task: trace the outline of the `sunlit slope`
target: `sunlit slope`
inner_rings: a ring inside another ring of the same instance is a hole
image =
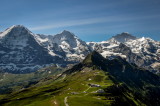
[[[59,74],[63,72],[64,70],[64,68],[58,67],[55,65],[51,65],[53,66],[46,67],[35,72],[30,73],[26,74],[15,74],[3,72],[0,72],[0,94],[7,94],[12,92],[17,91],[20,89],[23,89],[35,84],[39,82],[38,81],[45,78],[54,77]]]
[[[38,83],[31,87],[18,92],[16,92],[9,96],[3,99],[0,103],[5,106],[20,106],[24,105],[29,106],[42,106],[46,105],[61,106],[86,106],[91,105],[95,106],[118,105],[123,105],[123,106],[127,105],[136,106],[141,105],[139,106],[151,105],[158,106],[160,97],[160,91],[159,87],[160,85],[159,81],[159,77],[147,71],[140,69],[136,66],[131,64],[120,58],[118,58],[111,60],[105,59],[100,55],[96,52],[89,54],[83,62],[74,66],[60,75],[57,75],[57,78],[53,78],[51,77],[45,80],[42,80]]]

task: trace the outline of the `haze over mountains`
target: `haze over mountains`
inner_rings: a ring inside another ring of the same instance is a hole
[[[5,30],[4,32],[0,33],[0,66],[2,70],[6,72],[17,73],[26,73],[30,72],[35,71],[43,67],[48,66],[52,64],[56,64],[58,66],[67,66],[68,64],[72,64],[77,63],[81,61],[91,52],[95,50],[99,52],[103,57],[112,59],[118,56],[125,58],[129,62],[148,69],[151,70],[159,71],[160,59],[159,60],[160,54],[160,42],[152,40],[151,38],[137,38],[127,33],[122,33],[112,37],[109,41],[95,42],[85,42],[80,39],[71,32],[65,30],[61,33],[53,36],[51,35],[34,34],[25,27],[21,25],[15,25]]]

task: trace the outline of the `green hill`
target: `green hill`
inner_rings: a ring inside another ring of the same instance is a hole
[[[94,53],[89,54],[83,62],[76,65],[61,74],[54,77],[48,77],[48,79],[42,80],[35,84],[30,87],[20,91],[15,92],[7,96],[0,100],[0,104],[3,106],[45,106],[43,105],[52,106],[86,106],[90,105],[95,106],[149,106],[159,106],[160,102],[160,81],[158,76],[153,74],[150,72],[140,68],[133,64],[130,64],[121,58],[119,57],[111,60],[103,58],[101,55],[96,52],[92,52]]]
[[[64,71],[64,68],[58,67],[55,65],[51,65],[53,66],[46,67],[39,70],[35,72],[24,74],[18,74],[6,73],[2,71],[0,73],[0,95],[2,94],[6,94],[17,91],[21,89],[23,89],[35,84],[38,83],[39,80],[51,77],[54,77]]]

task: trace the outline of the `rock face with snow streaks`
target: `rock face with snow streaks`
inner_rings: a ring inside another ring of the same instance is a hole
[[[160,59],[160,42],[152,40],[151,38],[147,38],[143,37],[142,38],[138,38],[128,33],[124,32],[115,36],[110,39],[106,41],[98,42],[85,42],[80,39],[71,32],[65,30],[59,34],[53,35],[34,34],[25,27],[21,25],[16,25],[11,27],[0,33],[0,69],[7,72],[18,73],[26,73],[30,72],[35,71],[40,68],[53,64],[57,64],[59,66],[65,66],[71,64],[77,63],[83,60],[88,54],[94,50],[100,53],[103,57],[107,58],[112,59],[119,56],[125,59],[129,62],[148,69],[150,70],[159,69]]]
[[[93,49],[97,51],[103,55],[103,56],[107,58],[108,57],[112,58],[117,56],[121,56],[121,57],[126,59],[128,62],[136,64],[139,66],[146,68],[150,70],[154,70],[156,68],[152,67],[155,66],[154,64],[160,63],[160,42],[152,40],[151,38],[147,38],[143,37],[141,38],[137,38],[133,36],[128,33],[122,33],[120,34],[119,34],[106,41],[98,42],[88,42],[87,44]]]
[[[87,53],[88,55],[90,49],[89,48],[87,44],[79,39],[73,34],[67,31],[64,31],[60,34],[53,36],[46,36],[35,34],[34,34],[25,27],[21,25],[16,25],[9,28],[0,34],[0,68],[1,70],[5,70],[6,72],[19,73],[26,73],[30,72],[35,71],[40,68],[51,64],[56,64],[64,66],[71,63],[75,63],[78,62],[84,58]]]

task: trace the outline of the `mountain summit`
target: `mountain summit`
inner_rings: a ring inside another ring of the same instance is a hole
[[[133,36],[130,34],[126,32],[122,32],[124,33],[118,34],[117,35],[112,37],[110,40],[113,41],[117,41],[122,43],[126,42],[130,40],[133,40],[138,39],[134,36]]]
[[[31,33],[27,28],[22,25],[15,25],[11,26],[11,27],[6,29],[5,31],[1,33],[0,37],[2,38],[2,37],[11,35],[14,36],[21,36],[27,33]]]
[[[89,42],[88,44],[80,39],[74,34],[70,32],[65,30],[62,32],[58,34],[54,35],[45,35],[35,34],[30,31],[25,27],[21,25],[15,25],[5,30],[4,32],[0,33],[0,59],[1,65],[0,63],[1,70],[8,70],[8,72],[26,72],[35,71],[41,67],[52,64],[56,64],[59,66],[65,66],[68,64],[72,64],[77,63],[83,60],[87,55],[88,54],[95,50],[106,58],[113,58],[119,56],[127,60],[128,62],[138,64],[136,65],[144,67],[150,70],[153,70],[152,66],[160,62],[159,55],[160,57],[160,42],[152,40],[153,39],[147,38],[137,38],[128,33],[122,33],[112,37],[111,39],[107,41],[97,42]]]
[[[84,59],[87,54],[91,52],[90,48],[85,42],[81,40],[71,32],[65,30],[61,33],[53,36],[51,35],[47,35],[49,36],[35,34],[30,31],[25,27],[21,25],[15,25],[5,30],[4,32],[0,33],[0,65],[1,69],[7,71],[7,72],[18,73],[25,73],[35,71],[40,68],[46,66],[53,64],[56,64],[61,66],[65,66],[68,64],[73,64],[79,62]]]
[[[52,42],[53,42],[59,45],[66,54],[67,60],[70,61],[77,61],[77,60],[79,61],[84,59],[87,54],[91,52],[90,48],[87,44],[72,33],[68,31],[65,30],[61,33],[53,36]]]
[[[3,46],[7,47],[12,46],[12,49],[17,48],[26,47],[28,43],[32,39],[33,42],[37,42],[34,40],[34,34],[25,27],[21,25],[15,25],[11,27],[4,31],[4,32],[0,34],[0,42]]]
[[[63,59],[57,56],[52,56],[49,54],[47,49],[42,47],[42,46],[38,41],[36,38],[36,35],[34,34],[25,27],[20,25],[16,25],[9,28],[2,33],[0,35],[1,36],[0,41],[0,64],[1,70],[5,70],[6,72],[17,73],[26,73],[30,72],[35,71],[40,68],[55,62],[55,60],[57,65]]]
[[[131,34],[126,33],[122,33],[112,37],[111,39],[107,41],[97,42],[89,42],[87,43],[92,49],[97,51],[106,58],[106,57],[110,57],[113,58],[119,56],[126,59],[128,62],[136,64],[141,67],[145,68],[152,71],[155,70],[154,72],[159,72],[160,70],[155,69],[153,66],[157,65],[157,63],[160,63],[160,57],[159,59],[160,53],[160,42],[154,40],[150,38],[143,38],[145,37],[140,38],[136,38],[136,37],[131,35]]]

